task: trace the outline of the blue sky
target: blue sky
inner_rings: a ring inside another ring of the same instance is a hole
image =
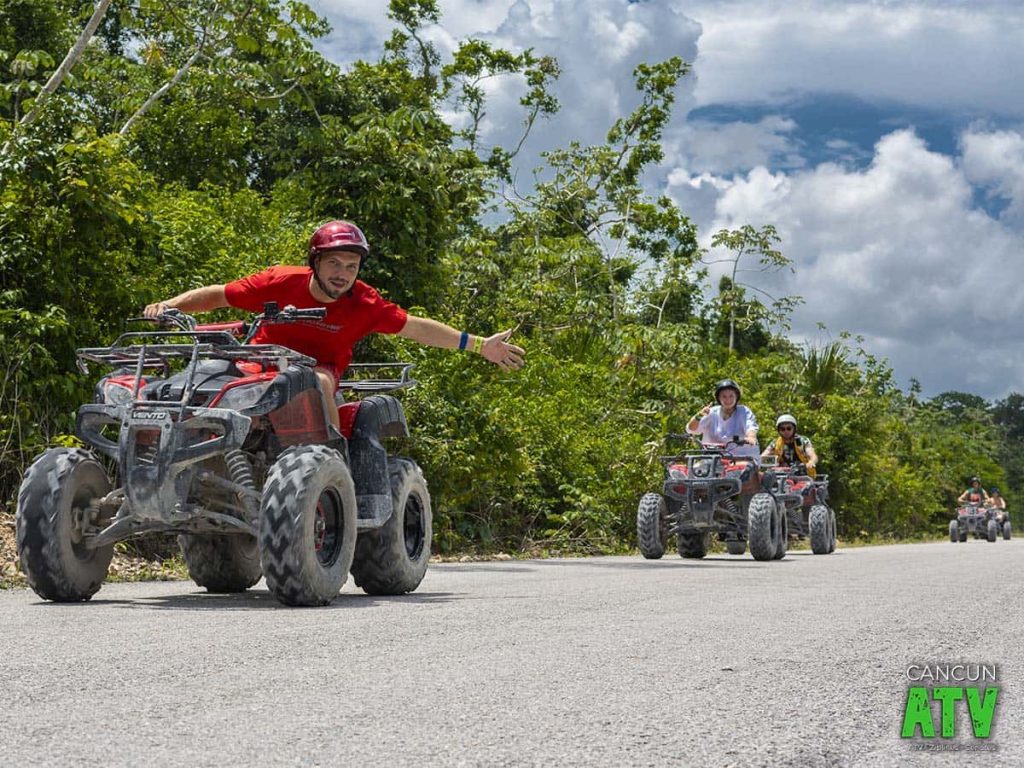
[[[564,73],[556,87],[563,110],[533,132],[519,175],[526,180],[541,151],[575,140],[599,143],[611,122],[635,103],[631,72],[637,63],[680,55],[694,67],[680,86],[676,112],[664,140],[666,159],[647,179],[653,193],[669,193],[697,224],[706,244],[719,228],[774,223],[797,270],[766,279],[765,288],[805,298],[792,320],[796,340],[821,341],[820,322],[833,334],[846,330],[862,335],[868,350],[891,361],[901,387],[917,377],[928,395],[956,388],[995,398],[1024,388],[1024,354],[1018,320],[1024,313],[1024,96],[1024,2],[1004,0],[884,0],[850,3],[827,0],[699,0],[441,0],[442,23],[427,33],[443,53],[467,36],[478,36],[513,49],[528,47],[558,57]],[[342,65],[357,58],[377,58],[389,29],[384,1],[324,0],[312,3],[335,27],[321,49]],[[485,139],[507,145],[518,127],[521,84],[510,78],[492,82]]]

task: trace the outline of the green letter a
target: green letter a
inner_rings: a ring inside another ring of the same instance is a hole
[[[921,735],[926,738],[934,738],[934,729],[929,701],[926,687],[910,687],[908,691],[902,730],[902,738],[913,738],[916,729],[920,727]]]
[[[990,686],[985,688],[985,695],[983,703],[981,702],[978,687],[967,688],[967,700],[972,722],[973,731],[975,738],[988,738],[994,714],[999,687]]]

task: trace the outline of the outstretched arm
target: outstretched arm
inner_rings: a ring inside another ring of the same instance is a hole
[[[409,315],[405,325],[398,335],[429,346],[452,349],[462,348],[475,351],[504,370],[514,370],[522,367],[524,351],[521,347],[506,342],[513,331],[509,330],[485,337],[466,334],[463,341],[463,333],[449,326],[431,319]]]
[[[229,306],[226,299],[224,285],[212,285],[184,292],[168,300],[156,302],[145,307],[144,316],[150,318],[155,317],[167,309],[173,308],[188,313],[203,312]]]

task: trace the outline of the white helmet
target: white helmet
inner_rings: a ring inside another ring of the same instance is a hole
[[[776,423],[776,429],[783,424],[786,423],[792,424],[795,430],[797,426],[797,422],[794,416],[790,414],[782,414],[777,418]]]

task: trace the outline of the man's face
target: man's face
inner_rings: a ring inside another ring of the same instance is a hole
[[[779,433],[786,442],[790,442],[793,440],[795,433],[795,428],[792,424],[784,423],[777,427]]]
[[[322,289],[329,295],[332,300],[339,298],[354,284],[358,274],[361,260],[358,254],[347,251],[330,251],[319,256],[317,270]]]

